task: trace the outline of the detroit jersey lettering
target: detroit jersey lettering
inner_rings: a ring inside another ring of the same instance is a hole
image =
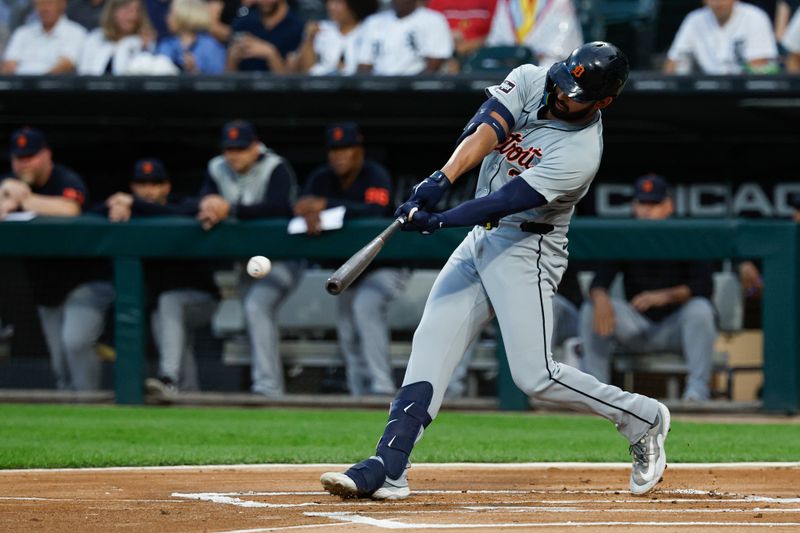
[[[506,141],[500,144],[484,160],[481,166],[475,197],[481,197],[497,190],[518,174],[549,201],[547,205],[507,216],[502,220],[514,223],[533,220],[560,226],[568,225],[576,204],[586,193],[598,169],[602,153],[602,123],[599,111],[589,123],[577,125],[560,121],[538,119],[538,113],[544,106],[544,93],[547,69],[531,65],[523,65],[513,70],[501,84],[487,88],[487,96],[494,96],[507,108],[515,119],[515,124]]]

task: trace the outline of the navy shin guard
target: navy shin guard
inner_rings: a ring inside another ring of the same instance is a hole
[[[389,419],[383,435],[378,444],[376,453],[383,461],[386,474],[389,478],[398,479],[405,469],[410,454],[422,428],[428,426],[432,420],[428,412],[433,393],[432,383],[427,382],[418,382],[402,387],[398,392],[391,405]]]
[[[370,495],[383,485],[386,477],[384,466],[381,459],[377,457],[371,457],[353,466],[344,473],[352,479],[355,483],[360,495]]]

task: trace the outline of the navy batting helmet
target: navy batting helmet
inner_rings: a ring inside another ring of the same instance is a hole
[[[595,41],[581,46],[575,49],[566,60],[553,64],[548,71],[547,80],[547,92],[551,93],[557,85],[570,99],[582,102],[592,102],[609,96],[614,97],[618,96],[626,82],[629,72],[629,61],[622,51],[612,44],[600,41]]]

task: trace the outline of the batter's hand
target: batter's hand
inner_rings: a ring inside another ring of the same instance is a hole
[[[411,218],[400,228],[404,231],[418,231],[423,234],[430,234],[443,227],[444,217],[439,213],[432,213],[422,210],[418,210],[413,213]]]
[[[407,217],[410,212],[413,208],[422,209],[429,209],[434,207],[439,201],[450,185],[450,181],[444,173],[440,171],[436,171],[413,188],[413,192],[409,199],[396,210],[394,216],[397,217],[402,216]]]

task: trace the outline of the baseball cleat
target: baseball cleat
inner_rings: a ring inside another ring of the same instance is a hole
[[[156,378],[147,378],[145,382],[145,388],[147,393],[156,396],[162,400],[173,400],[178,394],[178,388],[174,381],[168,377],[161,376]]]
[[[399,479],[394,480],[386,476],[383,486],[375,491],[371,496],[372,499],[377,500],[400,500],[408,498],[410,491],[407,477],[407,473],[410,466],[408,464]]]
[[[354,480],[345,474],[336,472],[328,472],[323,474],[320,479],[323,488],[332,495],[338,496],[344,499],[359,498],[359,491]]]
[[[633,458],[633,463],[630,481],[630,490],[635,495],[642,495],[650,491],[661,479],[666,466],[665,440],[670,429],[670,412],[664,404],[658,402],[658,413],[655,423],[640,440],[630,446],[630,451]]]

